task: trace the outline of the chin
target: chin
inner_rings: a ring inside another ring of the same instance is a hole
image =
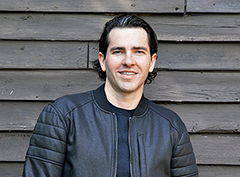
[[[131,83],[127,84],[122,84],[120,87],[123,92],[130,93],[137,91],[141,89],[142,89],[142,87]]]

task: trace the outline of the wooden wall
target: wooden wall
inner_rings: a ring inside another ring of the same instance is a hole
[[[56,98],[66,94],[81,92],[95,88],[102,83],[92,68],[90,61],[96,60],[98,51],[98,40],[105,22],[120,13],[136,13],[151,24],[156,31],[159,41],[159,55],[157,66],[160,70],[156,79],[153,84],[146,86],[145,93],[147,97],[161,105],[168,107],[176,111],[182,118],[186,124],[193,144],[201,177],[236,177],[240,172],[240,52],[240,0],[170,0],[166,1],[162,0],[137,1],[133,0],[83,0],[79,1],[75,0],[66,1],[62,0],[43,1],[37,0],[24,0],[20,1],[8,0],[0,0],[0,7],[0,150],[0,176],[15,177],[21,176],[26,151],[32,131],[38,116],[44,106]]]

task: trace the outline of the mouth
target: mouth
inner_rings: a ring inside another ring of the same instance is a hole
[[[135,75],[137,74],[133,72],[120,72],[120,74],[128,76]]]

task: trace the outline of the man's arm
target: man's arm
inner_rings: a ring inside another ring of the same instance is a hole
[[[198,177],[198,169],[196,163],[195,156],[193,152],[192,144],[191,144],[189,135],[186,129],[185,130],[180,136],[181,136],[173,152],[171,166],[171,176],[174,177],[180,177],[178,176],[185,177]]]
[[[66,144],[67,135],[65,122],[60,117],[56,110],[50,105],[49,105],[44,108],[38,119],[37,123],[34,129],[33,134],[31,138],[29,147],[27,152],[26,157],[23,174],[23,177],[61,177],[65,158]]]

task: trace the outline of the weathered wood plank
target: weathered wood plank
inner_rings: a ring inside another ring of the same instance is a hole
[[[158,75],[153,83],[145,86],[145,95],[150,99],[154,101],[175,101],[179,102],[186,101],[193,102],[197,101],[204,102],[239,102],[240,98],[239,84],[240,82],[240,73],[236,72],[235,73],[229,72],[230,73],[222,72],[176,72],[160,71]],[[97,73],[91,70],[84,70],[36,71],[30,70],[32,71],[0,71],[0,100],[52,100],[63,95],[68,94],[82,92],[94,89],[103,83],[98,77]]]
[[[1,13],[0,16],[1,29],[0,34],[0,39],[8,39],[41,40],[73,40],[94,41],[98,40],[105,22],[113,18],[113,15],[87,14],[60,14],[22,13]],[[240,15],[239,14],[231,15],[217,15],[213,14],[211,15],[202,14],[198,15],[176,16],[172,15],[139,15],[152,25],[156,32],[159,40],[168,41],[240,41],[239,19]]]
[[[25,156],[27,149],[29,145],[29,141],[31,137],[32,133],[26,132],[28,133],[21,132],[23,133],[10,132],[12,133],[5,132],[1,132],[0,135],[0,150],[1,148],[0,155],[0,161],[4,161],[6,162],[10,161],[15,162],[22,162],[25,160]]]
[[[239,112],[240,108],[240,104],[196,104],[190,103],[188,104],[162,104],[162,106],[169,108],[175,111],[182,119],[186,125],[187,128],[189,132],[206,133],[239,133],[240,131],[240,117]]]
[[[0,176],[3,177],[18,177],[22,176],[23,169],[24,163],[13,163],[15,162],[11,163],[1,162],[0,165]]]
[[[33,41],[0,41],[0,68],[27,68],[34,69],[49,68],[70,69],[87,68],[88,66],[88,43],[82,42],[65,42]],[[240,43],[174,43],[159,43],[159,56],[156,65],[156,67],[163,69],[200,70],[240,70]],[[98,43],[90,42],[89,47],[89,57],[90,61],[95,60],[98,55]],[[91,63],[89,65],[91,68]]]
[[[159,43],[159,51],[158,55],[159,55],[156,65],[156,67],[166,69],[197,70],[240,70],[240,43],[187,43],[189,44],[183,43]]]
[[[0,41],[0,68],[27,68],[34,69],[45,68],[43,69],[52,68],[65,68],[63,69],[72,68],[87,68],[88,43],[76,42],[63,42],[35,41]]]
[[[239,175],[240,173],[240,166],[216,166],[208,165],[210,166],[206,165],[198,165],[199,172],[199,176],[202,177],[236,177],[238,173]]]
[[[240,119],[239,115],[240,105],[238,104],[192,104],[160,104],[163,106],[171,109],[178,113],[186,125],[189,132],[196,133],[233,133],[240,132]],[[12,131],[10,130],[19,131],[32,131],[37,121],[37,119],[40,113],[45,106],[51,102],[26,102],[4,101],[0,101],[0,123],[0,131]]]
[[[3,131],[32,131],[37,121],[37,119],[40,113],[45,106],[51,102],[25,102],[7,101],[3,101],[1,102],[0,103],[0,113],[1,111],[0,120],[1,124],[0,125],[0,130]]]
[[[139,12],[144,13],[175,13],[184,12],[184,0],[171,0],[167,1],[161,0],[149,0],[147,4],[145,0],[122,0],[121,1],[115,0],[106,0],[102,1],[90,0],[83,0],[79,1],[75,0],[68,1],[60,0],[53,0],[42,3],[37,0],[22,0],[21,2],[17,2],[13,0],[2,0],[1,3],[0,10],[5,11],[32,11],[37,12],[35,11],[54,12],[112,12],[120,12],[135,13]]]
[[[186,101],[193,102],[191,101],[208,102],[239,102],[240,98],[239,84],[240,82],[240,73],[235,73],[231,72],[227,73],[223,72],[159,72],[153,83],[149,85],[145,85],[145,92],[147,97],[152,100],[158,101],[175,101],[179,102]]]
[[[98,77],[97,73],[92,71],[82,70],[63,70],[57,71],[59,70],[49,71],[35,71],[32,70],[28,71],[0,71],[0,91],[1,89],[0,99],[21,100],[52,100],[57,98],[63,95],[87,91],[95,88],[102,84],[101,80]]]
[[[196,157],[197,163],[199,164],[218,165],[216,164],[223,165],[240,165],[240,138],[239,134],[227,135],[215,134],[217,135],[211,134],[204,134],[202,135],[192,134],[190,135]],[[5,132],[1,132],[0,137],[1,141],[0,142],[0,161],[4,161],[9,162],[13,161],[16,162],[23,162],[25,159],[25,154],[29,144],[30,136],[31,138],[31,133],[18,133],[14,132],[10,133]]]
[[[240,70],[240,43],[168,43],[164,42],[164,43],[160,42],[158,49],[158,57],[156,67],[161,69],[182,70]],[[97,59],[98,53],[98,42],[89,42],[89,60],[92,61]],[[91,62],[89,65],[92,68]]]
[[[206,0],[202,1],[196,0],[188,0],[187,3],[187,12],[202,12],[200,13],[207,12],[212,12],[217,13],[215,12],[222,13],[240,13],[240,1],[238,0]]]
[[[240,134],[232,134],[227,135],[219,134],[204,134],[200,135],[196,134],[191,134],[191,139],[196,157],[197,163],[200,164],[209,164],[228,165],[239,165],[240,163]]]

